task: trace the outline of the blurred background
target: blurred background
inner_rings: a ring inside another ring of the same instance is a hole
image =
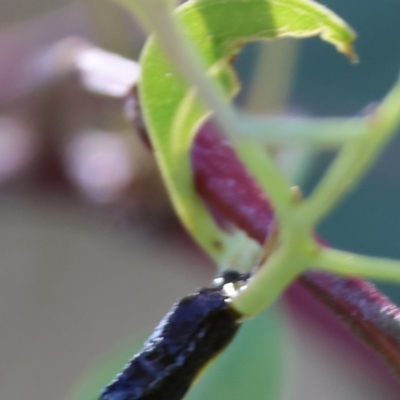
[[[177,299],[208,283],[216,273],[214,267],[183,232],[173,214],[151,155],[125,116],[133,111],[132,101],[126,101],[140,71],[134,62],[146,37],[131,17],[111,2],[88,0],[73,2],[65,0],[2,0],[0,7],[0,316],[0,399],[15,400],[94,400],[101,387],[120,369]],[[398,388],[381,364],[374,364],[360,345],[315,316],[322,310],[308,312],[306,300],[301,312],[285,301],[247,325],[235,342],[189,394],[188,399],[382,400],[399,399]],[[400,68],[399,26],[400,2],[393,0],[371,1],[327,0],[323,2],[349,22],[360,35],[355,47],[362,61],[354,66],[318,39],[246,47],[236,64],[245,86],[238,103],[252,112],[281,112],[314,116],[358,114],[381,99],[393,84]],[[396,138],[364,181],[319,228],[323,237],[336,247],[369,254],[399,258],[400,191],[396,185],[400,177],[400,138]],[[313,188],[333,155],[304,153],[300,150],[279,155],[283,167],[308,192]],[[400,303],[400,290],[394,285],[379,286]]]

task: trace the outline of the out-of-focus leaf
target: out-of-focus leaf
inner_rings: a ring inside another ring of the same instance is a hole
[[[281,331],[279,321],[274,311],[270,310],[259,315],[253,320],[246,322],[233,342],[215,361],[204,373],[185,398],[187,400],[220,400],[224,399],[235,400],[279,400],[282,387],[283,365],[282,343],[285,339]]]
[[[239,86],[236,75],[231,66],[231,60],[245,44],[252,41],[290,36],[299,38],[319,35],[349,57],[353,57],[352,46],[355,36],[352,30],[338,17],[326,8],[310,0],[195,0],[187,2],[177,9],[175,16],[193,43],[208,73],[217,83],[228,98],[238,92]],[[155,38],[150,38],[141,56],[142,74],[140,85],[140,98],[151,139],[160,168],[177,212],[187,228],[209,254],[219,261],[226,250],[229,238],[214,222],[209,212],[195,193],[191,170],[189,152],[194,134],[200,123],[210,111],[198,100],[195,89],[187,84],[180,76],[171,62],[165,56]]]
[[[129,344],[125,343],[121,344],[114,349],[108,352],[91,371],[78,382],[76,386],[72,391],[70,396],[68,396],[68,400],[97,400],[102,389],[112,381],[132,356],[134,354],[140,349],[142,344],[144,341],[144,337],[140,338],[136,337],[131,340]]]

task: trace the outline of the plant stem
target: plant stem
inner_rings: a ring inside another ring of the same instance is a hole
[[[233,301],[233,306],[246,315],[254,315],[273,302],[290,282],[307,267],[313,264],[316,258],[307,253],[313,227],[319,222],[360,178],[377,156],[400,122],[400,81],[389,94],[374,114],[367,119],[357,118],[347,120],[343,119],[330,119],[315,121],[304,119],[287,120],[258,118],[237,112],[234,107],[229,105],[219,88],[209,79],[200,59],[172,15],[168,3],[158,0],[136,0],[133,6],[130,0],[118,0],[131,6],[137,12],[148,28],[156,34],[159,43],[180,72],[197,91],[200,98],[215,114],[216,121],[225,133],[237,139],[245,132],[244,139],[273,140],[283,143],[295,139],[308,145],[337,146],[346,143],[326,175],[311,197],[301,205],[295,206],[289,184],[262,147],[255,145],[254,141],[238,144],[237,149],[240,158],[259,181],[262,187],[268,195],[278,216],[281,227],[281,246],[258,272],[250,282],[247,289],[239,294]],[[358,274],[372,274],[372,261],[366,256],[353,265]],[[318,257],[324,267],[333,268],[334,252],[330,259],[326,254]],[[393,274],[393,262],[385,261],[387,266],[384,276]],[[346,261],[343,268],[350,265],[348,257],[337,257],[335,261]],[[340,262],[334,271],[342,268]]]
[[[306,118],[266,117],[260,117],[237,111],[234,106],[229,105],[228,101],[219,89],[208,77],[198,55],[188,41],[173,17],[166,3],[160,0],[117,0],[133,9],[148,29],[156,34],[159,42],[170,59],[174,60],[174,64],[188,81],[195,87],[200,98],[214,111],[215,119],[224,132],[232,138],[248,140],[254,138],[258,141],[285,144],[294,140],[298,142],[313,145],[321,144],[330,147],[339,145],[363,132],[366,124],[362,118],[347,119],[341,118],[334,118],[317,120]]]
[[[279,250],[278,249],[258,271],[248,284],[248,286],[233,299],[231,305],[235,309],[245,316],[251,317],[256,315],[277,300],[284,290],[303,270],[307,263],[305,260],[301,260],[291,246],[282,246]]]
[[[311,271],[301,275],[297,283],[311,295],[310,301],[316,301],[325,305],[331,314],[332,318],[336,318],[337,326],[344,324],[370,348],[386,360],[396,374],[400,376],[400,310],[395,304],[391,302],[370,283],[358,278],[346,278],[320,271]],[[194,152],[194,171],[197,179],[203,183],[197,186],[200,195],[211,204],[213,204],[222,217],[243,229],[261,244],[272,234],[272,226],[269,222],[273,217],[271,207],[263,193],[255,187],[256,183],[240,163],[232,148],[215,132],[206,127],[201,130],[195,143]],[[316,321],[321,315],[312,307],[307,307],[306,314]],[[333,333],[324,325],[328,334]],[[299,307],[305,307],[300,299]],[[310,265],[317,265],[313,260]],[[266,268],[271,266],[267,263]]]
[[[185,79],[195,87],[199,96],[210,109],[214,111],[217,122],[224,132],[228,134],[235,131],[236,123],[236,118],[234,109],[230,106],[229,101],[225,99],[220,89],[210,80],[205,71],[206,71],[200,58],[187,39],[187,35],[182,30],[173,17],[169,8],[165,2],[158,0],[116,0],[130,8],[141,18],[147,29],[156,34],[159,43],[169,58],[173,61],[175,66]]]
[[[134,12],[138,12],[141,19],[145,21],[148,28],[155,33],[162,48],[188,82],[195,87],[199,96],[207,106],[214,111],[216,122],[224,132],[231,137],[237,135],[238,120],[234,107],[230,106],[220,90],[208,77],[200,59],[173,17],[168,7],[162,0],[137,0],[133,2],[129,0],[117,0],[132,8]],[[240,153],[244,157],[243,161],[247,163],[251,160],[254,166],[256,161],[263,164],[265,168],[263,172],[263,186],[267,191],[279,216],[283,216],[281,209],[287,205],[291,198],[290,185],[273,162],[265,150],[261,151],[260,146],[246,145]],[[255,168],[253,172],[260,172],[259,168]]]
[[[369,116],[369,126],[366,132],[361,136],[350,141],[341,151],[334,162],[313,193],[307,201],[306,201],[299,210],[299,217],[307,221],[312,225],[316,225],[361,178],[366,172],[370,166],[379,155],[387,142],[396,131],[400,122],[400,81],[399,79],[394,87],[373,114]]]
[[[257,46],[258,51],[256,64],[254,73],[252,75],[249,89],[244,104],[245,110],[252,113],[271,114],[280,114],[284,110],[291,89],[298,50],[298,45],[297,41],[287,38],[283,38],[277,41],[270,41],[260,42]]]
[[[241,143],[241,140],[262,142],[274,145],[296,146],[300,144],[311,147],[326,148],[337,148],[350,141],[363,135],[367,131],[368,125],[368,121],[364,118],[325,118],[315,119],[300,117],[263,117],[241,113],[239,120],[239,125],[237,129],[241,131],[241,136],[234,139]]]
[[[369,279],[374,279],[400,282],[400,261],[396,260],[374,257],[365,256],[343,251],[333,249],[325,248],[320,253],[316,266],[317,268],[327,270],[336,273],[349,276],[362,276]]]

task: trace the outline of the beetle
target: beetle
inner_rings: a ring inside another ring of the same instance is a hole
[[[134,356],[124,369],[101,393],[99,400],[177,400],[182,399],[202,370],[211,361],[228,345],[235,336],[239,329],[244,317],[230,306],[230,301],[235,292],[245,287],[250,274],[241,274],[236,271],[229,270],[214,280],[210,287],[203,288],[175,303],[144,344],[140,352]]]

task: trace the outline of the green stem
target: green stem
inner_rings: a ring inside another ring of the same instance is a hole
[[[227,135],[233,139],[242,140],[248,140],[254,138],[259,141],[283,144],[294,141],[302,144],[315,145],[321,144],[326,147],[336,146],[340,145],[363,132],[366,125],[364,119],[358,118],[351,119],[335,118],[317,120],[306,118],[266,117],[258,117],[239,112],[234,107],[230,105],[216,85],[208,77],[200,59],[172,16],[167,6],[163,2],[155,8],[150,7],[152,2],[160,3],[160,0],[143,0],[148,20],[154,19],[152,29],[156,34],[161,45],[175,65],[187,80],[195,87],[200,97],[208,107],[214,111],[216,120]],[[131,4],[131,0],[117,0],[121,2]]]
[[[245,316],[251,317],[256,315],[277,300],[283,291],[303,270],[308,263],[299,256],[292,246],[283,246],[273,254],[268,260],[266,264],[262,266],[248,284],[248,286],[233,299],[231,305],[235,309]]]
[[[278,114],[282,112],[286,105],[292,84],[296,62],[298,45],[297,41],[287,38],[283,38],[276,41],[259,42],[258,47],[258,52],[257,61],[245,102],[244,108],[251,113],[259,113]]]
[[[311,265],[318,265],[322,268],[346,274],[357,274],[380,279],[400,279],[400,262],[363,257],[328,249],[320,250],[310,235],[314,227],[361,177],[378,155],[400,123],[400,80],[372,116],[367,118],[310,120],[305,118],[288,119],[278,118],[260,118],[239,112],[229,104],[221,91],[209,78],[201,61],[170,11],[171,4],[161,0],[116,0],[132,9],[138,15],[145,26],[157,35],[158,42],[182,75],[197,91],[198,96],[215,114],[216,121],[227,135],[236,140],[238,155],[258,180],[270,199],[279,218],[280,228],[280,246],[270,257],[266,263],[255,275],[246,288],[233,299],[232,306],[245,315],[253,316],[272,303],[293,279]],[[344,145],[328,172],[309,199],[301,204],[294,204],[289,183],[260,145],[254,141],[267,141],[278,144],[296,141],[309,146],[334,147]],[[199,224],[196,219],[193,229]],[[242,137],[246,142],[239,141]]]
[[[173,17],[166,3],[160,0],[117,0],[136,12],[145,23],[148,28],[155,33],[160,44],[170,59],[174,60],[174,64],[191,85],[195,87],[199,96],[208,107],[214,111],[216,120],[224,132],[230,136],[237,136],[238,118],[234,107],[230,106],[227,99],[225,99],[221,91],[208,77],[200,59]],[[247,161],[257,159],[267,168],[263,172],[263,186],[267,192],[278,213],[282,206],[282,201],[286,200],[284,206],[290,201],[290,186],[287,181],[265,151],[261,154],[259,146],[254,146],[252,151],[249,146],[245,146],[244,150],[238,152],[244,156],[243,160],[247,165]]]
[[[379,155],[387,142],[395,132],[400,122],[400,79],[394,87],[374,113],[369,116],[369,125],[367,131],[360,136],[349,142],[341,151],[332,165],[311,196],[299,209],[299,217],[311,225],[316,225],[361,178]]]
[[[320,251],[320,255],[316,263],[316,268],[327,270],[336,273],[349,276],[362,276],[369,279],[373,279],[391,281],[396,281],[400,282],[400,261],[390,259],[365,256],[327,248]]]
[[[364,118],[327,118],[315,119],[300,117],[262,117],[241,113],[240,117],[238,120],[239,125],[237,128],[241,133],[241,137],[234,139],[241,142],[241,140],[263,142],[273,145],[284,145],[295,146],[300,144],[312,147],[327,148],[333,148],[341,146],[346,143],[365,134],[369,126],[368,121]]]
[[[371,142],[366,141],[364,137],[359,139],[354,140],[344,147],[336,158],[334,162],[311,196],[298,210],[299,218],[307,222],[311,226],[315,226],[339,201],[354,185],[358,183],[358,179],[362,173],[366,170],[367,162],[370,158],[371,152],[374,148]]]
[[[209,78],[201,60],[184,33],[173,17],[167,4],[160,0],[115,0],[128,7],[137,14],[144,23],[148,30],[155,33],[158,41],[169,58],[174,61],[174,65],[187,81],[195,87],[199,96],[210,109],[214,111],[217,122],[227,134],[235,132],[236,128],[236,118],[234,109],[225,98],[220,90]]]

